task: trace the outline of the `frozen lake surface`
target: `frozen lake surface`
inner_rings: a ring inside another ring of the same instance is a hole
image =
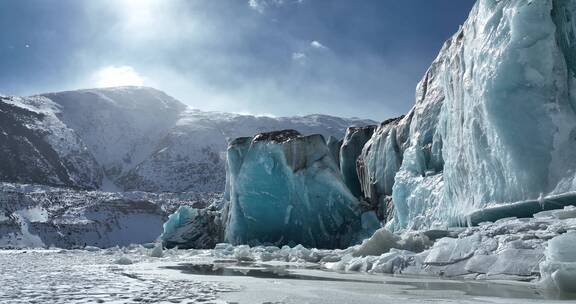
[[[161,258],[149,256],[153,250],[139,247],[89,251],[83,250],[0,250],[0,303],[352,303],[568,303],[576,303],[572,300],[559,298],[552,294],[547,294],[530,284],[520,283],[443,280],[432,278],[418,278],[331,272],[319,269],[314,263],[289,263],[277,262],[255,263],[238,263],[232,260],[219,260],[212,257],[210,251],[180,250],[164,251]]]

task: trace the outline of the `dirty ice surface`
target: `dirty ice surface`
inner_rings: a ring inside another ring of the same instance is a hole
[[[99,249],[89,247],[85,250],[0,250],[0,303],[404,303],[522,303],[563,302],[552,295],[543,293],[532,285],[524,283],[476,282],[448,280],[330,272],[321,269],[314,263],[292,262],[259,262],[224,259],[212,250],[162,250],[157,247],[132,246],[125,248]]]

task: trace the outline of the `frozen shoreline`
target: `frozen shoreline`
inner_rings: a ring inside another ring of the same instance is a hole
[[[545,299],[552,303],[561,298],[537,288],[534,284],[508,281],[495,281],[449,280],[423,276],[415,277],[329,271],[320,269],[320,264],[296,259],[287,262],[273,261],[266,262],[245,260],[241,263],[232,257],[225,258],[216,250],[166,250],[159,254],[153,249],[140,246],[131,246],[124,248],[73,250],[0,250],[0,261],[3,271],[0,281],[0,303],[30,303],[34,302],[65,303],[201,303],[406,303],[422,303],[439,300],[443,303],[540,303]]]

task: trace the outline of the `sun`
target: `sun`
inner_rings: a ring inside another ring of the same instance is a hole
[[[133,67],[129,66],[108,66],[99,70],[95,73],[94,78],[96,83],[96,87],[102,88],[107,87],[130,86],[143,86],[145,82],[143,77],[137,73]]]

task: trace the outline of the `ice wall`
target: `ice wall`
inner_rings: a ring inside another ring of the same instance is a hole
[[[368,235],[378,228],[378,224],[374,217],[365,214],[361,204],[348,189],[343,181],[338,168],[322,135],[302,136],[293,129],[275,132],[259,134],[253,138],[242,138],[234,140],[228,148],[228,171],[229,177],[227,189],[228,204],[225,209],[225,241],[234,244],[245,244],[266,243],[279,245],[288,244],[301,244],[308,247],[331,248],[348,246],[358,240],[358,234],[367,231]]]
[[[380,126],[364,149],[359,162],[360,180],[366,195],[374,205],[391,193],[395,211],[394,228],[442,227],[463,221],[466,214],[487,206],[539,198],[551,194],[559,194],[576,189],[575,171],[576,167],[576,122],[574,92],[575,51],[574,23],[576,0],[511,0],[505,1],[479,0],[472,10],[469,18],[457,33],[445,43],[439,55],[417,87],[415,107],[404,118]]]
[[[380,211],[380,218],[388,221],[393,214],[393,208],[391,201],[392,188],[395,176],[398,171],[402,161],[402,149],[399,144],[398,135],[399,123],[403,117],[399,117],[385,121],[377,127],[373,135],[364,146],[356,162],[358,178],[361,186],[364,198],[369,202],[373,209]]]
[[[362,196],[362,189],[360,184],[356,167],[357,160],[361,153],[364,145],[371,137],[374,132],[375,126],[367,126],[365,127],[351,127],[347,129],[340,151],[339,155],[340,169],[345,183],[354,195],[358,197]]]
[[[340,165],[340,152],[343,141],[342,139],[339,140],[331,135],[327,140],[327,145],[335,162],[336,162],[339,167]]]

